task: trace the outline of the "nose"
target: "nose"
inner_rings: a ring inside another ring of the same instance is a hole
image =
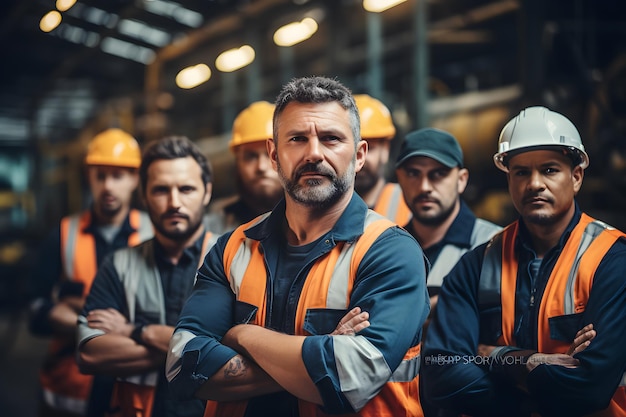
[[[423,175],[419,181],[418,179],[418,185],[420,186],[421,192],[428,192],[432,191],[432,184],[427,175]]]
[[[181,207],[180,196],[178,189],[174,188],[170,191],[169,198],[169,206],[172,208],[177,209]]]
[[[321,141],[316,137],[314,137],[309,139],[307,143],[306,156],[305,158],[307,162],[312,163],[317,163],[323,161],[323,154]]]
[[[259,156],[258,160],[258,164],[257,168],[259,172],[265,172],[271,169],[272,168],[271,163],[269,156],[265,153],[263,153]]]
[[[544,189],[545,187],[541,173],[537,170],[532,170],[531,174],[530,175],[527,187],[530,190],[535,191],[539,191]]]

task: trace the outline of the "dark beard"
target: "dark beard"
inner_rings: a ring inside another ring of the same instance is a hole
[[[455,208],[455,204],[452,204],[448,210],[441,212],[438,216],[434,217],[426,217],[416,216],[414,212],[413,215],[418,222],[425,225],[430,226],[439,226],[448,219],[449,219],[452,214]]]

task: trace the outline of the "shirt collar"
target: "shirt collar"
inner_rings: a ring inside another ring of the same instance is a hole
[[[129,212],[126,216],[122,224],[118,234],[123,234],[128,236],[138,230],[131,226],[130,221],[130,209]],[[86,227],[84,228],[83,232],[93,234],[97,233],[98,226],[95,220],[96,216],[92,205],[90,209],[90,221]]]
[[[180,261],[190,260],[193,261],[198,259],[201,254],[203,242],[205,237],[206,230],[192,245],[184,249],[181,256]],[[155,255],[156,259],[164,260],[167,259],[164,248],[156,238],[154,238],[154,245]]]
[[[349,203],[344,211],[329,233],[330,237],[335,241],[355,241],[363,232],[364,222],[368,208],[364,201],[354,192]],[[281,233],[283,224],[285,217],[285,200],[283,199],[277,205],[267,218],[263,220],[258,224],[250,228],[245,231],[246,236],[255,240],[264,240],[276,232]]]

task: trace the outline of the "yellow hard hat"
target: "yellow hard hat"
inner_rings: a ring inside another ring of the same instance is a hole
[[[385,139],[390,140],[395,136],[396,132],[389,109],[380,101],[366,94],[355,94],[354,98],[359,111],[361,126],[361,136],[363,140],[374,139]]]
[[[240,112],[233,123],[232,136],[229,146],[231,150],[237,146],[242,144],[255,142],[264,141],[273,137],[273,116],[275,105],[265,101],[258,101],[251,104],[246,108]]]
[[[110,128],[100,133],[93,138],[88,146],[85,162],[88,165],[100,165],[139,168],[141,161],[141,154],[139,146],[136,140],[129,134],[118,128]]]

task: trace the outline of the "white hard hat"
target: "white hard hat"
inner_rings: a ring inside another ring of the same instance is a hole
[[[522,152],[540,149],[561,149],[574,157],[575,163],[585,169],[589,164],[589,159],[581,140],[579,132],[571,121],[564,116],[541,106],[525,108],[514,118],[507,123],[502,130],[499,138],[498,151],[493,157],[495,164],[500,170],[508,172],[507,157]]]

